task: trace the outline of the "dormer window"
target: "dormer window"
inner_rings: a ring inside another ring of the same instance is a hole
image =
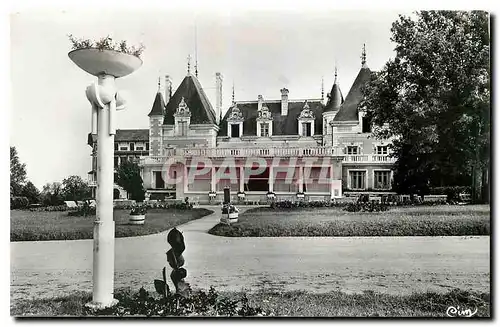
[[[262,137],[270,137],[272,134],[272,116],[270,111],[268,107],[267,106],[263,106],[259,112],[258,110],[258,116],[256,120],[257,122],[257,136]]]
[[[303,122],[301,123],[302,127],[302,131],[301,136],[306,136],[304,137],[311,136],[313,135],[311,133],[312,129],[312,123],[310,122]]]
[[[306,137],[313,136],[314,134],[314,123],[315,117],[306,99],[304,106],[298,118],[298,134],[301,136]]]
[[[228,119],[227,120],[227,127],[228,137],[241,137],[243,133],[243,124],[244,118],[241,112],[237,106],[235,103],[231,109],[231,112]]]
[[[182,97],[177,109],[175,113],[174,112],[175,125],[175,129],[176,135],[181,136],[187,136],[189,128],[191,113],[189,108],[185,102],[184,97]]]

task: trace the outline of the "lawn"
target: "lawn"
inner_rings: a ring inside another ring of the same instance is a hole
[[[17,210],[11,210],[11,241],[27,241],[60,240],[92,239],[93,235],[93,222],[96,216],[78,217],[68,216],[68,212],[36,212]],[[115,232],[115,237],[124,237],[145,235],[157,233],[167,230],[173,227],[205,216],[213,212],[206,209],[197,208],[189,210],[169,209],[149,209],[146,218],[145,225],[128,225],[129,214],[129,210],[114,210]]]
[[[339,208],[306,208],[284,209],[258,208],[251,209],[240,215],[238,223],[230,225],[220,224],[213,227],[209,233],[214,235],[236,237],[251,237],[310,236],[454,236],[477,235],[490,235],[490,207],[486,205],[443,205],[435,206],[394,207],[388,211],[376,213],[363,212],[355,213],[343,211]]]
[[[338,291],[320,294],[297,291],[293,292],[278,292],[260,291],[246,294],[249,306],[262,309],[264,316],[295,317],[436,317],[447,318],[447,312],[451,306],[465,310],[469,309],[473,312],[477,310],[473,317],[490,317],[490,295],[486,293],[477,293],[455,289],[446,293],[415,293],[411,295],[391,295],[367,291],[361,294],[349,294]],[[11,304],[11,316],[22,317],[86,316],[91,315],[84,306],[92,297],[90,293],[79,292],[68,296],[50,299],[28,300],[18,300]],[[244,292],[223,292],[217,295],[218,307],[227,299],[240,299]],[[127,291],[119,290],[116,297],[122,299],[118,305],[127,307],[127,302],[139,305],[137,301],[125,301],[125,296],[129,297]],[[216,316],[217,312],[210,311],[200,315],[207,316]],[[154,313],[162,310],[161,306],[153,310]]]

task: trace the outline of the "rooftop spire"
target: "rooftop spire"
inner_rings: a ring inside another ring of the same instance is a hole
[[[321,82],[321,99],[323,102],[324,98],[324,78],[322,75]]]
[[[195,24],[195,76],[198,77],[198,69],[197,52],[197,28]]]
[[[335,66],[334,79],[334,84],[338,83],[337,82],[337,66]]]
[[[365,44],[363,44],[363,48],[361,58],[362,59],[361,64],[362,62],[362,67],[365,68],[367,67],[366,62],[366,51]]]
[[[232,104],[236,103],[235,102],[235,91],[234,82],[233,80],[232,91]]]
[[[191,55],[188,55],[187,60],[187,72],[188,76],[190,74],[191,62]]]

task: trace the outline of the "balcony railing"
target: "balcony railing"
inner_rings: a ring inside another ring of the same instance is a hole
[[[342,157],[344,162],[358,162],[369,163],[373,162],[382,163],[392,163],[396,160],[386,155],[348,155],[344,154],[341,148],[323,147],[313,147],[311,148],[246,148],[242,149],[234,148],[211,148],[167,149],[164,156],[149,156],[140,158],[140,164],[162,164],[169,158],[175,157],[179,158],[202,157],[216,158],[237,157],[245,158],[248,157],[268,157],[272,158],[279,157],[329,157],[333,156]]]
[[[382,163],[386,162],[389,163],[393,163],[397,160],[396,159],[387,155],[378,155],[371,154],[367,155],[345,155],[343,161],[343,162],[354,163],[373,162]]]

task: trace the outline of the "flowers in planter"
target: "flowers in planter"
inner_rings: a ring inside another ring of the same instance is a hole
[[[147,211],[147,206],[145,205],[136,205],[138,206],[133,206],[130,212],[130,215],[145,215]]]
[[[68,36],[72,44],[72,49],[74,50],[94,48],[102,51],[106,50],[110,50],[132,55],[139,58],[146,47],[141,44],[138,48],[134,46],[128,46],[126,41],[124,40],[117,42],[113,42],[113,39],[109,35],[103,38],[98,41],[93,41],[89,39],[77,38],[70,34]]]
[[[274,199],[276,196],[274,192],[268,192],[266,195],[268,199]]]
[[[240,212],[238,211],[240,210],[233,205],[231,204],[225,204],[224,206],[223,204],[221,211],[222,209],[222,214],[228,214]]]
[[[208,195],[210,199],[214,199],[217,195],[216,192],[212,191],[211,190],[208,194]]]
[[[299,198],[305,198],[305,194],[302,192],[298,192],[297,194],[296,192],[296,197]]]
[[[239,199],[244,199],[246,196],[245,192],[238,192],[237,195]]]

